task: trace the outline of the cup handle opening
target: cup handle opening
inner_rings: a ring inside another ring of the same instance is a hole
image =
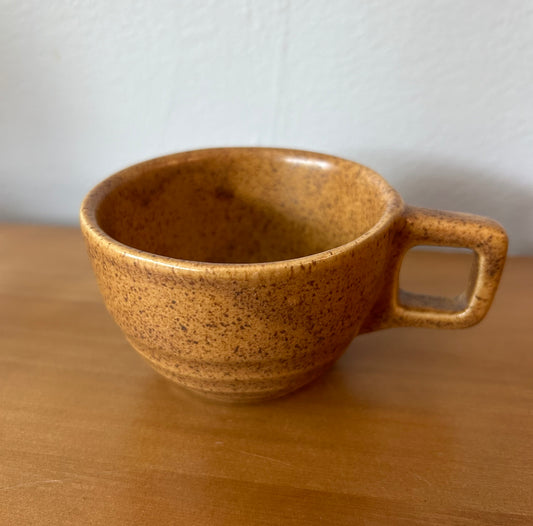
[[[395,241],[397,247],[393,254],[389,272],[385,278],[383,290],[370,314],[363,324],[360,334],[386,328],[410,326],[433,328],[465,328],[479,323],[489,310],[501,276],[507,253],[508,239],[503,227],[495,221],[476,215],[406,206]],[[466,248],[473,250],[474,257],[468,283],[464,292],[454,299],[406,292],[399,288],[399,275],[404,256],[408,250],[417,245],[427,245]]]

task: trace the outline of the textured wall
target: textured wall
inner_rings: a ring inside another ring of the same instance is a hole
[[[214,145],[278,145],[318,150],[358,160],[380,171],[413,204],[477,212],[498,218],[510,232],[513,252],[533,253],[533,2],[526,0],[373,0],[284,0],[212,1],[90,0],[0,1],[0,219],[76,223],[79,200],[94,183],[127,164],[164,153]]]

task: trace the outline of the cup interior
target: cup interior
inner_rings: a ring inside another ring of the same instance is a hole
[[[220,263],[257,263],[293,259],[329,250],[354,240],[375,226],[386,212],[388,201],[385,182],[372,171],[358,164],[318,154],[272,149],[235,148],[198,151],[172,156],[134,166],[110,178],[107,185],[94,191],[92,202],[94,216],[98,225],[107,235],[124,244],[149,253],[185,260]]]

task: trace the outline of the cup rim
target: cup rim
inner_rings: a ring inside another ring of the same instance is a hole
[[[80,209],[80,225],[85,235],[101,243],[116,256],[125,256],[142,263],[183,270],[199,271],[209,269],[225,269],[235,271],[250,271],[264,269],[272,269],[290,266],[304,266],[332,258],[366,242],[375,235],[387,229],[404,207],[403,200],[397,191],[377,172],[360,163],[332,155],[305,150],[274,147],[218,147],[192,150],[161,156],[131,165],[109,176],[91,189],[83,199]],[[153,169],[231,151],[236,152],[262,154],[260,153],[280,154],[286,156],[306,157],[321,162],[341,162],[359,166],[366,171],[386,200],[386,207],[380,219],[369,229],[355,239],[331,249],[300,257],[283,260],[249,263],[235,263],[213,262],[180,259],[149,252],[124,244],[111,236],[101,228],[96,219],[96,211],[100,203],[110,192],[129,178]]]

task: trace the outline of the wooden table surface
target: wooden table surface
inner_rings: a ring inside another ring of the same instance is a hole
[[[102,305],[77,228],[2,225],[0,229],[0,525],[61,524],[308,525],[381,524],[496,525],[533,524],[533,258],[509,259],[493,309],[482,324],[464,331],[397,329],[360,336],[326,376],[291,396],[261,405],[233,406],[208,402],[175,388],[157,375],[128,345]],[[410,257],[402,279],[412,289],[438,284],[440,291],[460,287],[468,272],[461,255],[417,252]]]

